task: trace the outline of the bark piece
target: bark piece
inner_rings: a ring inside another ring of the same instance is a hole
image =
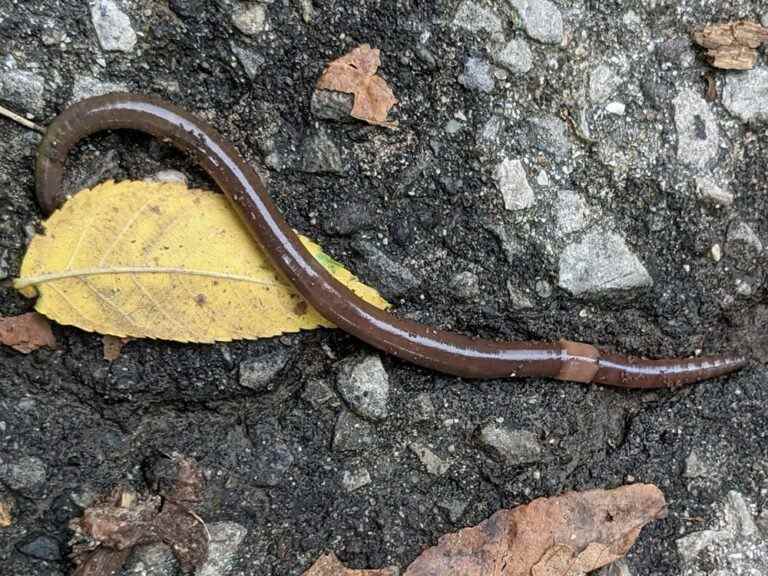
[[[49,322],[45,317],[35,312],[30,312],[18,316],[6,317],[0,317],[0,343],[7,345],[18,351],[26,354],[44,346],[51,348],[56,348],[56,341]]]
[[[755,64],[757,57],[757,50],[764,42],[768,41],[768,29],[756,23],[745,21],[739,21],[730,23],[710,25],[692,32],[695,43],[707,49],[707,58],[712,66],[723,69],[746,70],[751,69]]]

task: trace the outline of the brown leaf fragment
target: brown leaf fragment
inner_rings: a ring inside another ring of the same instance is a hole
[[[374,570],[356,570],[346,568],[337,558],[332,552],[328,554],[320,557],[309,570],[305,572],[303,576],[395,576],[398,571],[394,568],[389,568]]]
[[[12,497],[8,496],[0,498],[0,528],[5,528],[11,526],[13,522],[13,511],[15,507],[15,502]]]
[[[391,89],[383,79],[375,75],[380,65],[380,49],[373,49],[367,44],[362,44],[343,56],[331,62],[325,69],[317,84],[316,88],[354,94],[354,101],[351,116],[369,123],[392,128],[396,127],[397,123],[387,121],[388,111],[398,102]]]
[[[103,347],[103,358],[109,362],[113,362],[120,357],[123,348],[132,338],[120,337],[109,335],[103,335],[102,339]]]
[[[694,42],[707,49],[707,58],[712,66],[723,69],[748,70],[753,67],[757,58],[757,50],[764,42],[768,41],[768,29],[754,22],[742,21],[711,25],[693,31]]]
[[[166,494],[140,494],[123,487],[116,488],[111,492],[96,499],[91,506],[85,509],[82,516],[69,522],[75,535],[72,541],[72,557],[77,567],[75,574],[79,576],[100,576],[117,573],[136,545],[162,542],[171,547],[183,572],[190,572],[199,567],[206,561],[208,550],[209,534],[202,520],[186,505],[200,500],[202,488],[202,474],[193,461],[179,456],[175,461],[177,465],[177,484]]]
[[[51,348],[56,348],[56,341],[49,322],[45,317],[35,312],[30,312],[18,316],[6,317],[0,317],[0,343],[7,345],[18,351],[26,354],[44,346]]]
[[[643,525],[666,516],[666,504],[662,492],[653,485],[635,484],[614,489],[567,493],[553,498],[541,498],[510,510],[501,510],[480,524],[440,538],[437,546],[425,550],[407,569],[404,576],[573,576],[595,570],[624,556],[635,541]]]

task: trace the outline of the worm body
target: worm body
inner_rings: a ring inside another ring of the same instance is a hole
[[[469,378],[546,377],[584,383],[590,382],[628,388],[654,388],[675,386],[721,375],[738,369],[746,364],[746,358],[737,354],[685,359],[650,360],[603,353],[591,345],[567,341],[547,342],[526,341],[496,342],[443,331],[400,318],[369,305],[332,277],[307,251],[271,201],[260,178],[231,144],[209,125],[170,103],[148,97],[124,93],[115,93],[83,100],[65,110],[50,125],[39,148],[36,169],[37,196],[42,209],[49,214],[63,202],[62,177],[67,154],[80,140],[96,132],[111,129],[133,129],[170,141],[193,156],[227,196],[256,240],[277,268],[309,303],[340,328],[384,352],[418,365],[449,374]]]

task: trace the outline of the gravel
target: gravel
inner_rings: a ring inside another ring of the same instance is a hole
[[[382,420],[388,417],[389,379],[379,356],[362,356],[347,360],[341,367],[337,377],[337,389],[339,393],[352,410],[360,416],[372,420]]]
[[[533,191],[528,182],[526,171],[522,162],[518,159],[506,158],[495,167],[494,176],[497,186],[501,193],[505,208],[508,210],[522,210],[530,207],[535,203],[536,199]]]
[[[104,50],[111,51],[132,52],[137,42],[137,34],[132,26],[130,16],[120,8],[119,3],[114,0],[89,0],[91,20],[97,35],[99,43]]]
[[[728,111],[745,122],[761,123],[768,120],[768,66],[759,63],[757,68],[740,73],[729,75],[726,80],[725,87],[723,91],[723,104]]]

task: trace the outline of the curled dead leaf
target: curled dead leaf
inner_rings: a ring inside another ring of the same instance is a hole
[[[30,312],[18,316],[8,317],[0,317],[0,343],[7,345],[22,353],[28,353],[44,346],[51,348],[56,348],[56,341],[49,322],[45,317],[35,312]]]
[[[757,58],[757,50],[764,42],[768,41],[768,29],[754,22],[742,21],[711,25],[693,31],[693,38],[696,43],[707,50],[707,57],[712,66],[723,69],[748,70],[754,66]]]
[[[354,94],[354,101],[351,113],[353,117],[369,123],[392,128],[396,127],[397,123],[387,121],[388,111],[398,102],[391,89],[382,77],[375,75],[380,65],[380,49],[373,49],[367,44],[362,44],[343,56],[331,62],[325,69],[317,84],[318,89],[328,90]]]

